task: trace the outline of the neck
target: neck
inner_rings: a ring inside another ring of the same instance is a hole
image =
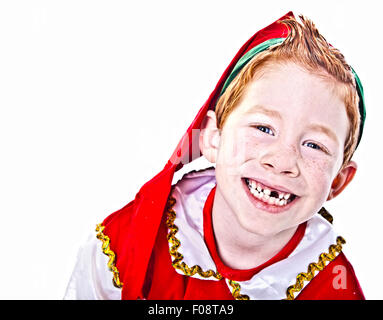
[[[257,234],[248,230],[241,225],[237,217],[233,213],[222,206],[222,200],[219,193],[217,192],[214,199],[212,214],[212,222],[218,253],[224,264],[233,269],[237,269],[241,270],[254,268],[264,263],[276,255],[288,242],[292,237],[297,229],[297,226],[280,232],[276,234],[268,235]]]

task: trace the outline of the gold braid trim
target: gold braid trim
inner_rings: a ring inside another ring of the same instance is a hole
[[[115,265],[115,253],[111,250],[109,245],[110,243],[110,239],[108,236],[104,235],[103,231],[106,227],[101,225],[103,224],[97,224],[96,228],[96,232],[98,232],[96,236],[98,239],[102,241],[102,247],[103,253],[109,257],[108,265],[109,269],[113,274],[113,282],[114,286],[118,288],[122,288],[123,284],[120,280],[119,277],[119,272],[116,266]]]
[[[331,214],[323,207],[319,210],[318,214],[319,214],[324,218],[331,224],[333,223],[333,218]]]
[[[185,264],[185,262],[180,263],[183,259],[183,255],[177,251],[181,244],[179,240],[174,236],[178,231],[178,227],[173,223],[176,217],[176,213],[173,209],[174,204],[176,203],[176,199],[173,197],[169,197],[167,205],[167,209],[168,217],[166,223],[170,231],[167,236],[168,241],[172,245],[169,251],[171,256],[174,258],[172,263],[173,267],[182,271],[185,275],[190,276],[197,274],[204,278],[214,277],[218,280],[223,279],[222,275],[212,270],[203,271],[201,267],[197,265],[190,267]]]
[[[342,251],[342,245],[347,242],[339,235],[336,240],[337,244],[330,245],[328,253],[324,253],[320,254],[319,259],[317,263],[311,263],[309,264],[307,273],[301,273],[297,275],[296,280],[297,278],[295,285],[289,286],[286,292],[287,298],[284,300],[295,300],[294,293],[300,292],[304,286],[304,281],[311,281],[314,277],[316,272],[318,272],[324,269],[328,262],[330,262],[335,259],[338,254]]]
[[[240,285],[236,282],[232,280],[230,280],[228,281],[231,287],[233,288],[232,293],[233,297],[237,300],[250,300],[249,296],[245,295],[241,295],[240,292]]]

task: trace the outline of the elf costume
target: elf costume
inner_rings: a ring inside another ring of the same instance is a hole
[[[173,174],[183,166],[201,155],[193,152],[193,129],[199,129],[208,110],[213,110],[220,95],[247,62],[258,53],[275,44],[281,43],[289,32],[286,26],[276,21],[251,37],[241,48],[224,72],[212,93],[195,118],[162,171],[141,187],[134,200],[109,216],[97,227],[96,232],[80,250],[79,258],[67,289],[65,299],[365,299],[351,265],[341,250],[346,241],[336,234],[331,225],[332,218],[324,209],[308,221],[299,225],[293,237],[275,256],[261,265],[249,270],[235,270],[226,266],[219,257],[212,227],[212,209],[216,184],[214,168],[190,172],[172,186]],[[354,72],[360,101],[359,107],[361,117],[360,138],[362,133],[365,114],[362,85]],[[293,17],[292,11],[278,20]]]

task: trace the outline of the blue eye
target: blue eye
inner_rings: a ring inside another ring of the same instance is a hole
[[[267,134],[274,135],[273,131],[268,127],[259,125],[257,125],[256,128],[261,131]]]
[[[314,143],[310,142],[303,144],[307,146],[310,148],[318,150],[322,150],[322,148],[318,145]]]

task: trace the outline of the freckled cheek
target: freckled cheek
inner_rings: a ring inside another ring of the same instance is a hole
[[[239,139],[238,140],[238,151],[241,153],[244,160],[247,161],[247,160],[259,158],[259,156],[260,150],[264,149],[266,146],[265,141],[263,141],[258,137],[253,137],[255,136],[249,134],[245,134]]]
[[[236,134],[224,137],[220,146],[219,155],[220,159],[226,163],[227,165],[232,164],[232,165],[241,163],[251,158],[253,158],[259,148],[259,143],[255,142],[255,139],[250,137],[242,132],[242,134],[239,130]]]
[[[306,179],[309,183],[309,187],[318,195],[322,194],[324,198],[328,192],[331,185],[331,176],[332,168],[329,162],[325,161],[315,160],[306,160],[302,168],[302,172],[306,177]]]
[[[245,167],[249,165],[248,160],[255,159],[256,150],[259,150],[258,144],[250,139],[243,135],[233,135],[235,134],[225,137],[227,139],[221,139],[221,142],[219,150],[218,157],[216,164],[216,172],[223,174],[219,182],[223,185],[224,183],[228,183],[232,184],[238,177],[243,175],[243,171]],[[217,179],[218,182],[218,176]]]

